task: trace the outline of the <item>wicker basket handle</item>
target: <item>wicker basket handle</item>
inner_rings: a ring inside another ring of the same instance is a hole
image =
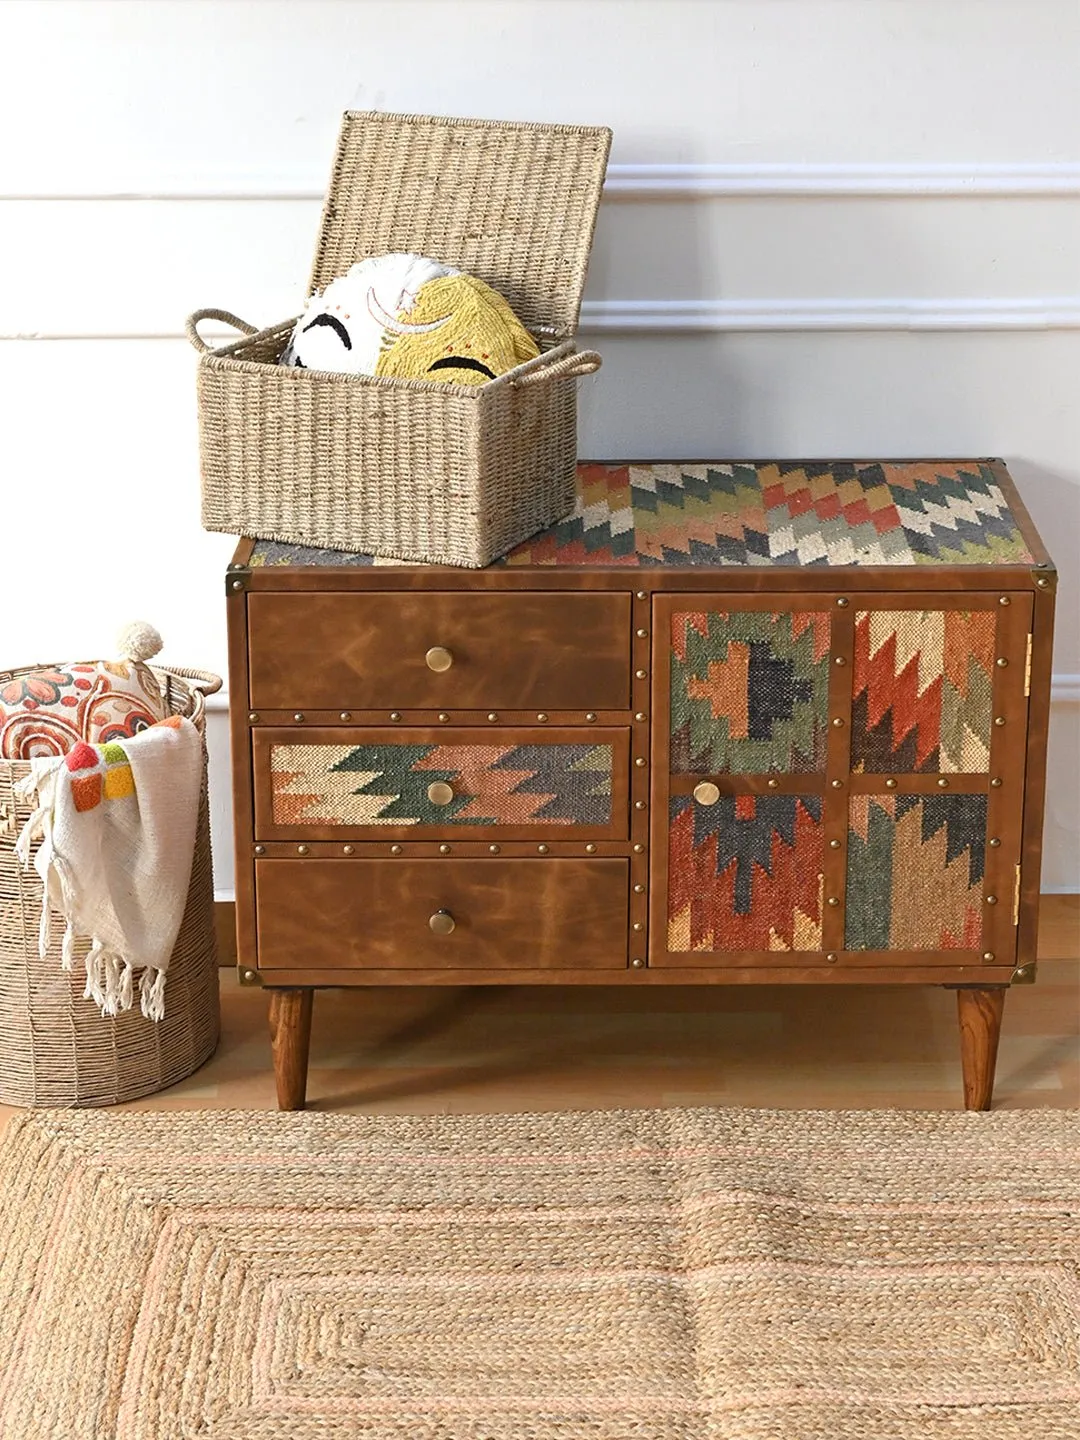
[[[258,333],[258,327],[249,324],[228,311],[215,308],[205,308],[193,312],[188,318],[185,325],[185,332],[191,344],[201,353],[207,353],[211,348],[198,333],[198,326],[203,320],[212,319],[226,324],[249,336]]]
[[[531,385],[546,384],[565,378],[575,378],[594,373],[601,367],[602,357],[596,351],[586,350],[580,352],[564,356],[548,365],[539,367],[509,382],[514,388],[524,388]]]
[[[152,669],[163,682],[166,703],[172,711],[174,700],[173,681],[177,682],[181,695],[186,697],[190,707],[186,715],[202,733],[204,720],[206,696],[215,693],[222,688],[222,678],[211,672],[176,666],[151,665]]]

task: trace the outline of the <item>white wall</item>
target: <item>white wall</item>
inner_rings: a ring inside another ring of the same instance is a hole
[[[179,333],[190,308],[218,303],[262,323],[293,314],[301,299],[339,114],[345,107],[608,123],[615,131],[613,166],[599,226],[583,322],[606,367],[582,388],[582,453],[684,456],[1004,454],[1062,570],[1045,888],[1080,889],[1080,618],[1076,577],[1080,538],[1080,5],[1070,0],[379,0],[8,0],[0,5],[0,144],[0,463],[7,534],[0,662],[107,650],[117,626],[136,615],[158,623],[173,661],[224,669],[223,573],[232,542],[199,530],[192,355]],[[220,889],[231,886],[224,714],[212,723]]]

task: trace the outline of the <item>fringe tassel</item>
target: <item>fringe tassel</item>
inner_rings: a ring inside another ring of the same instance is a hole
[[[71,972],[74,965],[75,943],[76,937],[73,925],[69,922],[66,927],[62,940],[61,951],[61,968],[66,972]]]
[[[105,996],[104,977],[104,949],[100,941],[95,938],[85,959],[86,983],[84,998],[92,1000],[101,1007],[104,1013]]]
[[[164,1001],[166,974],[165,970],[156,970],[148,967],[144,970],[140,980],[141,1009],[144,1016],[151,1021],[160,1022],[164,1017]]]

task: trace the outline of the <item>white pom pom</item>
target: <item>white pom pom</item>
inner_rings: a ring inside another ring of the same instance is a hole
[[[118,651],[121,657],[133,661],[145,661],[159,653],[163,645],[162,638],[156,628],[145,622],[132,622],[121,631],[118,637]]]

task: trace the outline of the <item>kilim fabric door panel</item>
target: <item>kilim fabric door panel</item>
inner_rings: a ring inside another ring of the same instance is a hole
[[[977,950],[982,947],[988,796],[978,793],[953,795],[869,794],[853,796],[850,803],[844,941],[847,951]]]
[[[477,730],[393,730],[263,730],[254,737],[255,828],[259,839],[391,839],[400,833],[411,840],[452,836],[477,839],[494,833],[505,839],[540,838],[547,841],[626,837],[628,821],[628,732],[621,730],[549,730],[477,735]]]
[[[830,626],[828,610],[728,608],[718,609],[677,609],[670,616],[670,681],[671,769],[676,774],[808,772],[823,770],[827,738]]]
[[[738,952],[820,951],[822,943],[823,874],[824,861],[823,800],[822,795],[736,795],[723,795],[713,804],[702,804],[693,796],[672,796],[669,802],[668,903],[666,949],[689,964],[700,963],[698,956],[725,954],[729,963],[738,963]]]
[[[1023,785],[1024,750],[1030,601],[1024,595],[866,592],[852,595],[661,596],[654,601],[654,685],[671,707],[667,732],[658,713],[653,748],[653,893],[650,964],[664,966],[831,965],[855,967],[1003,963],[1015,952],[1014,901],[1021,856],[1016,812]]]
[[[852,770],[870,773],[986,773],[989,763],[996,628],[1000,611],[996,604],[978,609],[866,609],[855,612],[852,721]]]

